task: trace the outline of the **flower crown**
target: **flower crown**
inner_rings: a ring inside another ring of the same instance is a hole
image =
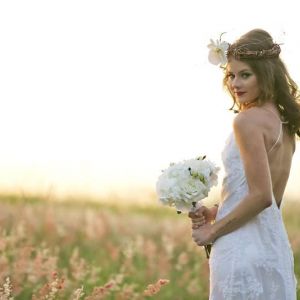
[[[229,46],[226,53],[227,59],[230,55],[237,59],[258,59],[273,58],[277,58],[279,55],[281,51],[280,45],[275,43],[274,43],[271,48],[267,49],[255,50],[249,50],[242,47],[233,47]]]
[[[227,42],[221,40],[223,32],[218,40],[214,41],[211,38],[208,48],[210,49],[208,57],[209,62],[215,65],[220,65],[220,67],[224,67],[227,62],[228,57],[232,56],[236,59],[259,59],[278,58],[281,51],[280,45],[276,43],[273,43],[272,47],[268,49],[252,50],[248,50],[245,46],[255,43],[251,43],[238,47],[231,45]]]

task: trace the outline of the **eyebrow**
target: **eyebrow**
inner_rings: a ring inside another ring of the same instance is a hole
[[[251,70],[247,69],[243,69],[237,73],[248,72],[253,72]],[[228,74],[232,74],[234,72],[228,71]]]

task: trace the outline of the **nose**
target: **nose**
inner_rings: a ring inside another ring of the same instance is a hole
[[[241,85],[241,80],[240,82],[239,78],[235,77],[236,78],[232,79],[231,84],[232,89],[236,90],[240,89]]]

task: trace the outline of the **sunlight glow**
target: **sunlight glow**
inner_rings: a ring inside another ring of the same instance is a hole
[[[207,45],[210,38],[218,38],[220,33],[227,32],[226,39],[232,40],[249,29],[260,27],[270,31],[278,42],[284,43],[282,55],[295,81],[300,85],[299,54],[300,37],[298,33],[299,26],[291,25],[288,20],[299,20],[287,7],[294,6],[286,1],[283,8],[272,5],[273,14],[266,19],[264,6],[269,10],[268,3],[256,0],[247,9],[247,14],[256,16],[246,21],[243,14],[236,13],[233,18],[227,18],[235,4],[224,1],[206,3],[199,1],[184,2],[180,1],[77,1],[55,0],[50,2],[40,1],[5,1],[0,4],[0,37],[1,41],[0,94],[2,102],[0,124],[1,147],[0,152],[0,191],[28,191],[46,194],[50,191],[58,195],[74,195],[78,194],[94,196],[116,194],[129,196],[144,190],[153,191],[156,179],[160,173],[170,162],[206,154],[221,165],[220,153],[231,126],[232,115],[228,110],[232,102],[222,89],[222,71],[207,62]],[[300,159],[299,150],[295,157],[288,192],[300,194],[295,182],[299,173]],[[277,12],[282,16],[276,19]]]

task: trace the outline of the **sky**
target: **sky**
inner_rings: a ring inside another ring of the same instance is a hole
[[[0,97],[1,101],[0,122],[0,192],[37,193],[46,196],[78,196],[110,198],[116,195],[120,198],[145,200],[153,195],[157,178],[170,163],[205,154],[221,166],[220,155],[226,137],[231,129],[232,114],[228,110],[232,102],[222,88],[222,73],[219,68],[210,64],[207,59],[208,52],[207,45],[210,39],[218,39],[222,31],[224,40],[231,42],[240,35],[253,28],[262,28],[268,30],[277,42],[282,43],[282,56],[293,78],[300,86],[299,27],[299,19],[291,1],[277,2],[253,0],[247,7],[241,7],[240,1],[172,1],[168,0],[88,1],[34,1],[0,1]],[[297,150],[287,190],[288,195],[297,195],[296,179],[299,174],[300,154]]]

